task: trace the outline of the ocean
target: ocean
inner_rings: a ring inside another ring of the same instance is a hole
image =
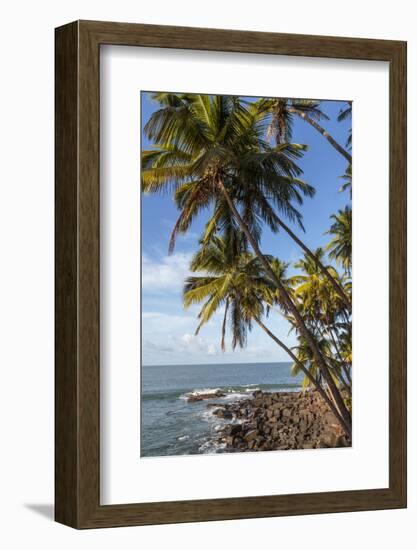
[[[222,426],[223,420],[212,414],[213,409],[206,406],[210,403],[232,402],[249,396],[256,390],[275,392],[280,391],[297,391],[301,388],[302,376],[295,377],[290,374],[290,362],[264,363],[142,366],[141,428],[141,457],[148,457],[223,452],[223,447],[213,443],[214,435]],[[227,396],[195,402],[188,402],[186,395],[211,392],[221,390]]]

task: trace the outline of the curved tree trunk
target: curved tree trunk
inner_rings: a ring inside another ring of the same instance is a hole
[[[290,312],[294,317],[300,331],[306,339],[314,355],[318,365],[328,386],[346,424],[349,428],[349,437],[351,437],[351,416],[335,383],[333,379],[322,355],[312,335],[306,326],[298,310],[281,281],[276,275],[265,257],[260,250],[258,245],[251,233],[248,227],[243,220],[221,179],[219,178],[217,183],[229,206],[241,230],[245,234],[255,253],[259,259],[265,270],[274,282]]]
[[[327,269],[312,251],[302,242],[282,220],[278,217],[277,219],[279,224],[288,234],[302,249],[316,264],[323,273],[327,278],[333,287],[342,300],[345,305],[350,311],[352,307],[349,299],[341,287]]]
[[[266,333],[272,339],[284,350],[299,367],[306,377],[309,379],[338,420],[341,426],[350,437],[350,427],[345,422],[338,409],[322,387],[315,378],[290,349],[263,324],[261,320],[255,317],[257,323]]]
[[[288,107],[288,111],[300,117],[307,122],[326,138],[329,143],[350,163],[352,163],[352,156],[319,124],[305,113],[295,108]]]

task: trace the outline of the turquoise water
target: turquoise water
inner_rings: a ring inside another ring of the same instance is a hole
[[[265,391],[295,391],[300,388],[302,376],[295,377],[290,374],[290,363],[252,363],[248,364],[180,365],[142,366],[141,432],[141,457],[223,452],[222,446],[213,445],[213,438],[224,422],[212,414],[212,410],[206,406],[210,403],[223,403],[232,402],[245,397],[250,397],[252,392],[258,389]],[[187,402],[186,394],[211,391],[222,390],[227,396],[196,402]]]

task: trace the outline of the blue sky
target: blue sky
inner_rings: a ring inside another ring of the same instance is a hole
[[[168,242],[170,233],[178,214],[171,195],[142,195],[142,359],[144,365],[152,365],[288,361],[287,355],[256,326],[249,335],[247,348],[232,352],[229,339],[226,352],[220,351],[220,330],[222,319],[222,311],[218,312],[207,325],[203,327],[198,336],[194,336],[197,320],[198,307],[192,307],[185,311],[182,305],[182,287],[184,279],[188,274],[188,265],[208,216],[202,216],[195,221],[187,235],[179,235],[174,253],[168,256]],[[306,232],[289,224],[299,237],[312,249],[328,243],[328,236],[324,235],[330,225],[330,216],[349,202],[348,192],[338,192],[342,182],[340,176],[344,173],[347,162],[313,127],[301,120],[295,120],[292,142],[308,144],[308,151],[298,163],[303,171],[302,178],[317,190],[313,199],[306,199],[300,208]],[[261,241],[262,252],[274,255],[287,262],[294,262],[302,255],[297,245],[282,231],[275,235],[265,229]],[[321,123],[341,145],[345,144],[351,121],[337,122],[337,114],[347,103],[335,101],[323,101],[321,108],[331,119]],[[267,327],[289,346],[295,345],[295,337],[288,333],[288,323],[277,313],[273,313],[266,321]],[[150,100],[148,94],[141,93],[142,127],[153,113],[159,106]],[[142,132],[142,148],[146,149],[152,146]]]

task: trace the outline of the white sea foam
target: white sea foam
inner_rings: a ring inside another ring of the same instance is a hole
[[[200,395],[211,395],[211,393],[214,397],[216,393],[222,393],[226,394],[225,398],[236,398],[247,397],[247,394],[260,389],[257,384],[249,384],[233,387],[229,387],[203,388],[195,389],[189,392],[187,392],[179,396],[179,399],[183,400],[187,400],[191,397],[197,397]]]
[[[235,391],[237,392],[232,392],[227,394],[225,398],[227,400],[236,400],[244,398],[247,398],[248,396],[245,390],[245,393],[239,392]]]
[[[205,394],[215,394],[218,392],[225,392],[228,390],[223,390],[220,388],[205,388],[201,389],[196,389],[190,392],[183,394],[178,398],[183,399],[187,399],[190,397],[194,397]]]
[[[203,411],[200,413],[200,417],[206,421],[212,422],[214,420],[220,423],[219,425],[221,425],[225,421],[213,414],[215,409],[214,407]]]
[[[199,451],[203,453],[204,454],[209,454],[218,452],[225,448],[225,443],[220,443],[214,440],[208,440],[199,447]]]

